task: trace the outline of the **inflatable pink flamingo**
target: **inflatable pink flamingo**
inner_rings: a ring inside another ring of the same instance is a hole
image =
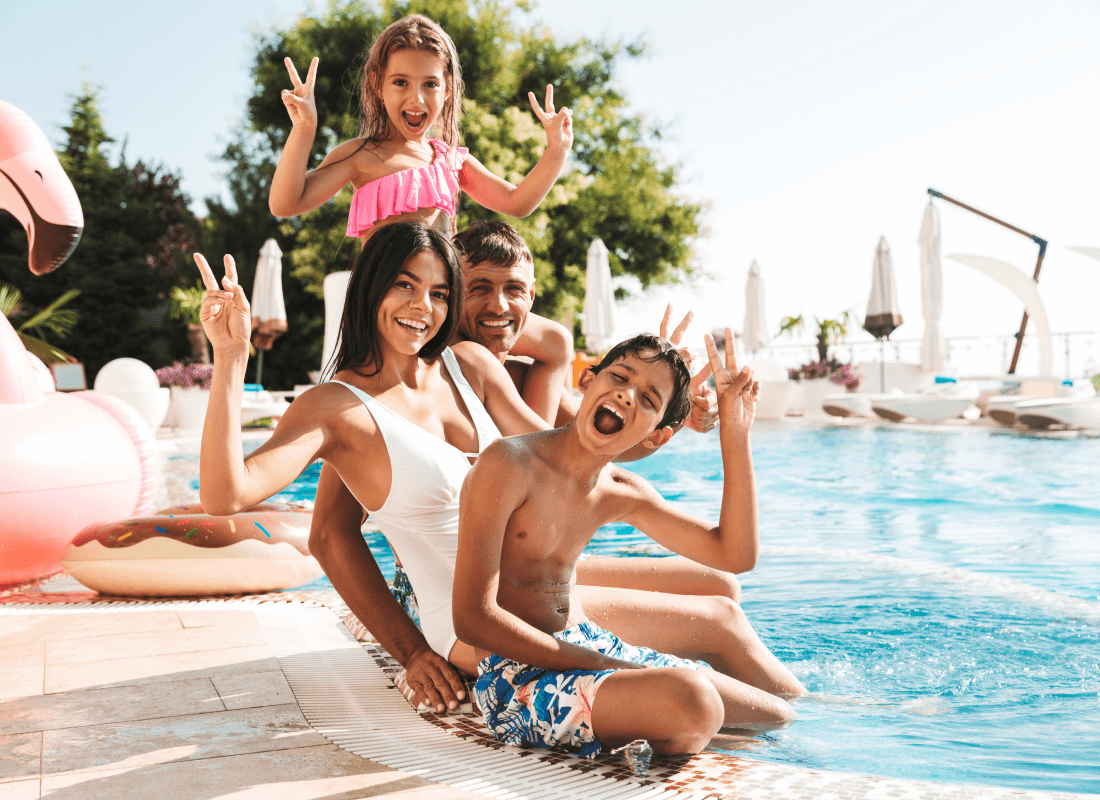
[[[61,557],[78,532],[92,522],[142,514],[151,509],[158,482],[156,446],[147,424],[131,407],[113,397],[95,392],[64,394],[40,389],[24,346],[5,316],[0,315],[0,586],[31,580],[61,570]],[[15,216],[28,232],[30,269],[37,276],[60,267],[77,245],[84,225],[78,197],[42,131],[25,113],[0,100],[0,208]]]

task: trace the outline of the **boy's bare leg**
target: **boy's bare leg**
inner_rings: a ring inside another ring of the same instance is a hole
[[[690,595],[714,595],[726,597],[740,603],[741,587],[735,574],[704,566],[682,556],[625,558],[619,557],[595,556],[579,561],[576,567],[577,583],[588,586],[616,587],[654,592]]]
[[[683,658],[703,658],[718,671],[747,685],[771,694],[806,694],[806,689],[787,667],[775,657],[759,638],[739,606],[727,597],[680,595],[613,588],[576,585],[587,618],[633,645],[646,647]]]
[[[696,671],[685,668],[651,668],[639,670],[621,670],[608,677],[600,685],[593,700],[592,715],[593,733],[606,748],[615,748],[639,738],[646,739],[657,753],[666,755],[696,753],[702,750],[723,726],[780,726],[796,717],[785,701],[711,671]]]

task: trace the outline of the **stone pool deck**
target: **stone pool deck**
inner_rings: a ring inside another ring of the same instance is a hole
[[[63,575],[0,592],[0,800],[257,799],[456,798],[779,798],[830,800],[1057,800],[1095,796],[895,780],[766,763],[710,751],[689,759],[655,759],[647,779],[634,778],[617,757],[588,762],[567,755],[499,746],[472,714],[449,717],[416,714],[391,685],[394,666],[361,627],[343,622],[345,610],[333,592],[302,592],[191,601],[139,601],[99,597]],[[168,435],[161,438],[165,469],[160,506],[193,501],[198,464],[187,456],[198,442]]]

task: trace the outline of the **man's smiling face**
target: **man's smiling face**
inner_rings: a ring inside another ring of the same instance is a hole
[[[460,331],[465,338],[483,345],[499,357],[505,356],[514,345],[524,325],[535,296],[533,265],[525,260],[507,268],[493,262],[484,261],[474,265],[463,263],[465,290]]]

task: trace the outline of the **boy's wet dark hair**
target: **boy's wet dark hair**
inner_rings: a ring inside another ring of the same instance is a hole
[[[597,366],[591,368],[592,373],[596,374],[627,356],[633,356],[647,363],[662,362],[667,363],[673,380],[673,390],[666,405],[664,416],[657,427],[678,427],[683,423],[690,411],[690,383],[691,377],[685,361],[674,345],[659,336],[648,334],[640,334],[616,345],[608,352]]]
[[[488,262],[504,268],[510,268],[520,264],[534,264],[530,250],[521,235],[510,225],[504,222],[493,220],[491,221],[475,221],[466,229],[453,238],[453,243],[470,266]]]

